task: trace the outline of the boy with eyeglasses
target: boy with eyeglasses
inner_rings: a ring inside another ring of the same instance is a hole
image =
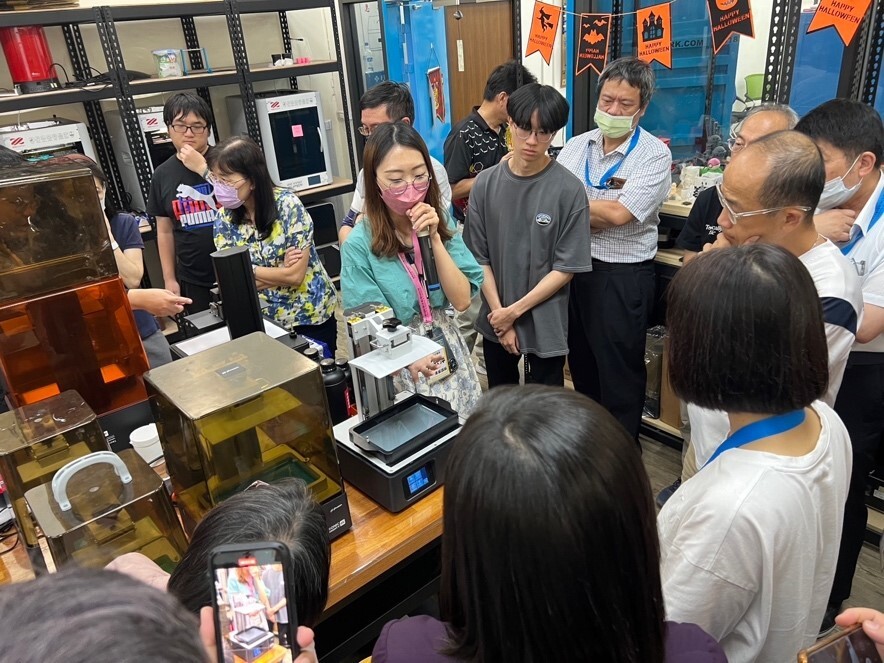
[[[194,93],[187,92],[174,95],[164,105],[164,121],[176,153],[157,168],[153,174],[146,211],[157,219],[157,240],[165,288],[178,295],[190,298],[194,302],[187,307],[187,313],[193,313],[208,309],[210,301],[210,290],[215,280],[210,254],[215,251],[213,239],[213,227],[217,213],[216,204],[212,196],[212,187],[205,179],[208,171],[204,162],[210,148],[208,142],[213,113],[207,102]]]
[[[524,356],[526,382],[564,386],[564,364],[567,350],[569,284],[575,273],[591,270],[589,217],[583,185],[568,170],[548,156],[547,149],[554,136],[567,123],[569,104],[554,88],[533,83],[521,87],[508,97],[507,110],[512,131],[513,157],[481,172],[474,182],[470,195],[464,238],[484,272],[481,308],[476,325],[484,340],[485,362],[489,387],[519,383],[519,360]]]

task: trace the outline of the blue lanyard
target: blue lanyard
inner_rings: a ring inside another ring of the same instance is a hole
[[[884,213],[884,192],[880,193],[875,207],[873,212],[872,219],[865,234],[868,234]],[[843,255],[847,256],[853,248],[864,236],[861,227],[858,232],[844,245],[840,249]]]
[[[585,163],[585,179],[586,185],[592,188],[606,190],[608,189],[607,183],[619,170],[623,163],[636,146],[639,139],[640,127],[636,126],[633,136],[626,152],[621,160],[610,168],[600,179],[598,185],[591,184],[590,175],[589,155],[587,152],[587,157]]]
[[[798,427],[804,422],[806,417],[804,409],[800,409],[785,414],[772,416],[744,426],[723,441],[704,466],[711,464],[717,457],[726,451],[744,446],[759,440],[786,432]]]

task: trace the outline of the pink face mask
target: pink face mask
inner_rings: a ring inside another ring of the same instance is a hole
[[[219,204],[226,209],[235,209],[241,207],[244,201],[239,198],[237,188],[221,182],[216,182],[213,184],[215,197]]]
[[[394,193],[389,189],[385,190],[381,190],[381,197],[390,210],[397,214],[404,214],[418,203],[423,202],[428,190],[418,191],[410,184],[403,193]]]

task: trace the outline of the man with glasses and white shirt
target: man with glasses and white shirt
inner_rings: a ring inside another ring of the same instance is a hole
[[[367,138],[377,126],[387,123],[400,122],[413,125],[415,114],[414,102],[407,84],[390,81],[384,81],[366,91],[360,99],[360,125],[357,129],[361,135]],[[364,202],[364,177],[361,169],[357,177],[356,186],[348,213],[342,221],[339,231],[339,242],[343,243],[361,216]],[[439,186],[442,206],[450,212],[451,208],[452,195],[447,173],[443,164],[431,156],[433,171],[432,176]],[[449,221],[453,228],[454,223]]]
[[[475,180],[470,193],[464,239],[483,270],[482,304],[476,325],[484,340],[485,363],[489,387],[519,383],[519,360],[524,357],[525,382],[563,386],[567,340],[569,283],[576,274],[592,269],[588,212],[582,183],[546,153],[556,133],[567,123],[569,104],[553,87],[530,83],[514,91],[507,101],[508,123],[512,129],[513,157],[481,172]]]
[[[684,263],[688,262],[701,252],[705,246],[714,242],[721,229],[718,219],[722,212],[722,206],[715,188],[711,187],[703,191],[697,196],[684,227],[680,232],[676,240],[676,246],[684,250]],[[753,108],[737,126],[734,132],[734,137],[729,141],[732,157],[761,137],[780,131],[792,129],[798,121],[798,114],[787,105],[773,104],[765,104]],[[681,483],[696,472],[693,452],[690,448],[692,433],[691,423],[686,412],[686,406],[682,403],[683,472],[674,483],[662,490],[656,500],[661,507],[677,489]]]
[[[596,129],[570,139],[556,160],[584,182],[584,202],[588,202],[592,240],[592,272],[576,275],[571,284],[569,323],[569,366],[574,388],[604,405],[637,441],[645,395],[646,373],[644,358],[647,326],[655,298],[655,278],[653,260],[656,255],[660,204],[668,198],[671,181],[671,153],[664,143],[638,126],[651,100],[656,80],[649,64],[631,56],[612,61],[598,78],[598,101],[595,117]]]
[[[824,159],[826,182],[815,221],[819,231],[835,241],[861,283],[863,310],[835,406],[849,433],[853,450],[852,476],[847,498],[838,564],[826,614],[821,627],[821,634],[832,630],[842,602],[850,596],[853,577],[866,530],[867,512],[865,494],[868,474],[876,467],[876,460],[884,442],[884,220],[884,178],[880,175],[884,154],[884,125],[879,114],[872,108],[862,103],[845,99],[833,99],[810,111],[795,127],[815,142]]]
[[[209,174],[204,161],[210,149],[208,142],[212,118],[211,108],[203,99],[192,92],[175,94],[165,103],[163,111],[164,121],[176,153],[155,169],[152,177],[146,212],[157,219],[157,241],[165,288],[175,294],[192,300],[186,311],[192,313],[208,309],[210,301],[210,290],[216,280],[210,255],[215,249],[213,238],[213,227],[217,213],[211,185],[204,179]]]

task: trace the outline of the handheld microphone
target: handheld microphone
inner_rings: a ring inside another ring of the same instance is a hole
[[[423,270],[423,274],[427,289],[431,291],[440,288],[440,283],[437,271],[429,228],[423,228],[417,235],[421,255]]]

